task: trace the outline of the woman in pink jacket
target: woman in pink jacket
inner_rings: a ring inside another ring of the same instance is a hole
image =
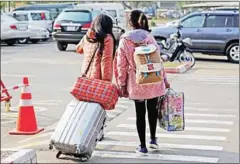
[[[76,47],[76,51],[80,54],[84,54],[84,57],[81,70],[82,74],[86,71],[87,67],[89,64],[93,54],[97,48],[97,50],[95,56],[93,59],[92,63],[91,63],[89,71],[87,73],[86,77],[96,79],[101,79],[107,81],[112,81],[113,65],[113,61],[115,46],[116,41],[112,31],[113,27],[113,23],[111,18],[106,15],[102,14],[97,16],[93,22],[91,27],[88,31],[87,33]]]
[[[136,115],[136,124],[139,137],[141,145],[135,151],[145,156],[148,152],[145,141],[146,130],[146,126],[145,119],[146,111],[145,100],[147,103],[148,117],[150,129],[150,148],[154,149],[158,149],[157,139],[156,136],[157,118],[158,112],[156,107],[158,98],[159,97],[164,95],[166,87],[170,87],[170,84],[168,83],[165,71],[163,70],[163,74],[164,80],[160,83],[153,83],[141,85],[136,84],[136,67],[133,56],[135,48],[135,43],[142,43],[155,44],[158,48],[158,46],[154,38],[150,33],[147,17],[141,11],[137,10],[133,10],[130,14],[129,19],[129,23],[132,29],[123,35],[120,40],[119,46],[117,50],[115,61],[115,68],[114,68],[117,84],[119,88],[122,97],[128,97],[135,101]]]

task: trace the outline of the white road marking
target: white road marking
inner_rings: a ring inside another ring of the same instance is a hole
[[[215,124],[228,125],[232,125],[233,123],[233,121],[228,121],[214,120],[204,120],[190,119],[185,119],[186,126],[188,123],[192,123],[207,124]],[[127,120],[136,120],[136,117],[128,117]],[[145,119],[148,120],[148,118]]]
[[[235,118],[236,116],[237,115],[223,114],[214,114],[206,113],[208,114],[200,113],[185,113],[185,116],[189,116],[204,117],[221,117],[225,118],[223,117],[230,118]]]
[[[3,125],[11,123],[16,123],[16,120],[11,120],[9,121],[1,121],[1,125]]]
[[[37,112],[41,112],[49,110],[48,109],[44,107],[34,106],[34,111]],[[19,107],[10,107],[10,111],[18,112]],[[1,109],[4,109],[6,107],[1,107]],[[7,112],[6,113],[7,115]]]
[[[188,135],[182,134],[164,133],[166,134],[160,133],[162,134],[156,134],[156,137],[163,138],[172,138],[185,139],[202,140],[208,140],[225,141],[226,139],[226,137],[222,136],[218,136],[202,135]],[[114,131],[110,131],[106,133],[106,136],[129,136],[136,137],[139,135],[135,132],[122,132]],[[150,137],[150,133],[146,133],[146,136]]]
[[[50,136],[54,133],[52,132],[48,132],[46,133],[38,134],[32,137],[27,138],[18,142],[18,143],[22,144],[21,143],[27,142],[31,140],[43,137],[48,136]]]
[[[1,74],[1,77],[15,77],[20,78],[18,77],[22,78],[26,76],[29,78],[34,78],[37,76],[33,75],[21,75],[17,74],[19,75],[9,74]],[[1,63],[2,65],[2,62]]]
[[[221,82],[223,83],[215,82],[207,82],[203,81],[205,82],[201,81],[197,81],[197,82],[201,82],[201,84],[205,84],[216,85],[239,85],[239,82],[230,82],[232,83],[226,82]],[[178,81],[178,83],[193,83],[190,81]]]
[[[233,123],[233,121],[223,121],[219,120],[221,121],[217,120],[199,120],[191,119],[193,120],[189,119],[186,119],[186,125],[189,123],[195,123],[206,124],[210,125],[208,124],[217,124],[221,125],[219,124],[224,125],[232,125]]]
[[[218,158],[214,158],[197,156],[191,156],[175,155],[157,154],[148,154],[148,156],[142,156],[135,154],[137,153],[122,152],[104,151],[94,151],[93,156],[96,156],[106,158],[121,158],[138,159],[150,159],[155,160],[172,161],[177,161],[194,162],[201,162],[216,163],[218,162]]]
[[[230,129],[222,128],[214,128],[198,127],[190,127],[186,126],[185,129],[185,131],[197,131],[212,132],[230,132]],[[120,124],[116,126],[119,128],[126,128],[134,130],[136,129],[136,125],[130,124]],[[160,129],[162,128],[158,127],[156,128]],[[145,127],[148,129],[149,129],[149,127]]]
[[[176,149],[176,148],[181,149],[186,149],[203,150],[220,151],[224,150],[223,149],[223,147],[217,146],[198,145],[179,144],[163,143],[162,142],[159,144],[160,150],[164,150],[162,149],[167,148]],[[110,146],[108,145],[115,146],[122,146],[131,147],[135,147],[140,144],[137,142],[132,142],[116,141],[110,141],[104,140],[100,142],[99,141],[97,145],[103,145]]]
[[[118,103],[117,104],[115,108],[121,108],[128,109],[130,107],[128,106],[120,104],[124,102],[120,102]]]
[[[230,108],[227,109],[219,108],[214,107],[216,108],[206,108],[196,107],[198,108],[195,107],[185,106],[185,112],[188,111],[192,111],[190,112],[195,111],[210,111],[219,112],[220,111],[226,113],[224,112],[228,113],[226,112],[231,112],[238,109],[237,107],[236,109],[232,108],[228,109]]]
[[[106,112],[109,113],[113,113],[116,114],[114,113],[119,114],[123,112],[123,110],[118,109],[116,108],[116,109],[108,111]]]
[[[107,117],[110,118],[115,118],[116,116],[117,115],[107,112]]]

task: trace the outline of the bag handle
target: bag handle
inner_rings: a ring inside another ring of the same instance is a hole
[[[166,91],[168,93],[172,93],[176,94],[178,93],[171,88],[167,88]]]
[[[94,52],[89,63],[85,72],[82,76],[82,77],[86,77],[88,71],[89,71],[91,63],[92,63],[93,59],[94,58],[97,51],[100,45],[99,42],[95,50],[94,51]]]

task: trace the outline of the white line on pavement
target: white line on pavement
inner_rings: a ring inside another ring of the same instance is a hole
[[[167,148],[176,149],[174,148],[182,149],[186,149],[201,150],[205,150],[218,151],[222,151],[223,149],[223,147],[217,146],[200,145],[194,145],[182,144],[178,144],[164,143],[160,142],[162,143],[159,143],[160,150],[163,150],[165,148],[169,149]],[[140,144],[137,142],[133,142],[117,141],[110,141],[104,140],[100,142],[98,142],[98,145],[103,145],[110,146],[108,145],[115,146],[122,146],[131,147],[135,147]]]
[[[38,134],[32,137],[27,138],[18,142],[18,143],[22,143],[35,139],[43,137],[52,135],[54,133],[52,132],[46,132],[48,133]]]
[[[206,113],[208,114],[198,113],[185,113],[185,116],[190,116],[205,117],[220,117],[235,118],[236,116],[237,115],[223,114],[214,114]]]
[[[180,138],[185,139],[202,140],[213,140],[222,141],[226,140],[226,137],[222,136],[218,136],[202,135],[192,135],[176,134],[169,133],[163,134],[164,133],[160,134],[157,134],[156,137],[165,138]],[[138,135],[137,133],[133,132],[122,132],[114,131],[110,131],[106,133],[106,136],[128,136],[137,137]],[[146,136],[150,137],[150,133],[146,133]]]
[[[214,120],[204,120],[190,119],[185,119],[186,126],[188,123],[193,123],[208,124],[215,124],[228,125],[232,125],[233,123],[233,121],[228,121]],[[128,117],[127,120],[136,120],[136,117]],[[148,118],[145,119],[148,120]]]
[[[231,112],[238,109],[239,108],[233,109],[235,108],[226,109],[214,107],[215,108],[210,107],[212,108],[205,108],[197,107],[185,106],[184,110],[187,111],[210,111],[219,112],[220,111],[226,113],[224,112],[228,113],[226,112]]]
[[[142,156],[135,154],[137,153],[122,152],[104,151],[94,151],[93,156],[98,156],[104,158],[121,158],[138,159],[150,159],[155,160],[172,161],[177,161],[194,162],[201,162],[216,163],[218,162],[218,158],[214,158],[197,156],[191,156],[175,155],[157,154],[148,154],[148,156]]]
[[[3,125],[11,123],[16,123],[16,120],[11,120],[9,121],[1,121],[1,125]]]
[[[185,131],[197,131],[212,132],[230,132],[230,129],[222,128],[214,128],[198,127],[190,127],[186,126],[185,129]],[[116,127],[121,128],[126,128],[134,130],[136,129],[136,125],[130,124],[120,124]],[[149,129],[149,127],[145,127],[148,129]],[[158,129],[161,129],[159,126]]]
[[[21,75],[17,74],[19,75],[9,74],[1,74],[1,77],[18,77],[16,78],[21,77],[22,78],[26,76],[29,78],[34,78],[37,76],[33,75]]]
[[[197,82],[201,82],[201,84],[208,84],[215,85],[213,84],[218,85],[239,85],[239,82],[221,82],[207,81],[195,81]],[[192,81],[186,81],[188,80],[184,81],[180,81],[179,79],[178,83],[192,83]]]

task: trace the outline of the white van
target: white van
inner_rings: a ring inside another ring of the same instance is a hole
[[[29,10],[27,11],[14,11],[9,14],[13,16],[13,17],[19,21],[26,22],[28,22],[29,25],[38,26],[47,29],[51,32],[53,28],[53,21],[50,15],[49,11],[41,10]]]
[[[111,13],[112,16],[118,21],[118,25],[122,27],[123,29],[124,27],[125,20],[124,13],[124,5],[123,7],[122,3],[81,3],[83,4],[79,4],[75,7],[82,9],[95,9],[106,10]]]

